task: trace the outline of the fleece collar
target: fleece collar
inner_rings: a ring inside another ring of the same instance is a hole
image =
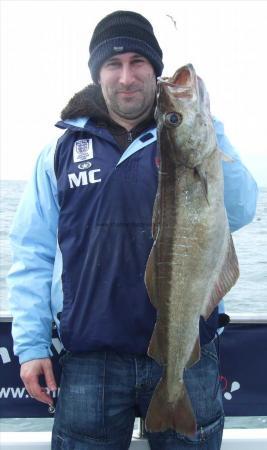
[[[92,84],[87,86],[83,89],[75,94],[70,100],[66,106],[61,113],[61,120],[76,119],[80,117],[89,117],[96,120],[109,120],[109,117],[105,102],[103,97],[102,92],[100,87]]]
[[[112,129],[112,133],[118,133],[118,134],[126,130],[110,118],[100,86],[91,84],[75,94],[68,103],[61,113],[61,119],[64,121],[81,118],[89,118],[94,121],[96,125],[101,127],[105,126]],[[145,122],[148,123],[154,120],[154,111],[152,110],[150,115]]]

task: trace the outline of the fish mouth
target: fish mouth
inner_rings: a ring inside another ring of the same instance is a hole
[[[176,71],[172,78],[160,77],[158,79],[158,83],[165,89],[174,97],[181,99],[185,98],[186,99],[195,100],[197,96],[197,93],[195,89],[195,78],[196,76],[192,65],[188,63],[188,65],[181,68]]]
[[[192,99],[192,101],[195,97],[194,92],[191,86],[183,86],[171,81],[165,81],[163,77],[162,79],[158,79],[159,84],[163,89],[168,91],[169,94],[176,98],[183,99]]]

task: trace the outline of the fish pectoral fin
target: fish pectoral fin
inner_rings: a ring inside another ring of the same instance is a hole
[[[223,263],[221,269],[219,276],[216,281],[213,290],[211,294],[209,303],[201,314],[207,321],[207,319],[213,311],[215,307],[219,304],[220,300],[229,292],[236,282],[239,276],[239,268],[238,261],[233,242],[231,234],[229,232],[229,242],[227,252]]]
[[[180,384],[179,397],[172,402],[168,401],[168,396],[166,379],[164,376],[158,384],[153,394],[146,417],[145,424],[146,430],[149,432],[162,432],[171,429],[188,436],[193,436],[195,433],[197,428],[194,414],[190,400],[183,382],[177,382]]]
[[[195,174],[197,174],[200,180],[203,192],[209,206],[208,191],[208,187],[207,176],[206,174],[201,167],[202,166],[196,166],[195,169]]]
[[[185,367],[187,369],[191,367],[199,361],[201,354],[200,340],[199,335],[197,338],[194,346],[190,357]]]
[[[230,162],[233,163],[234,161],[234,159],[225,153],[220,149],[218,149],[220,153],[222,161],[226,162]]]

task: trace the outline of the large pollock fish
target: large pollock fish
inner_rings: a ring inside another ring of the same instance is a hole
[[[217,146],[216,135],[210,113],[208,95],[203,82],[196,74],[193,65],[189,64],[177,70],[172,78],[159,78],[158,85],[156,117],[158,128],[158,141],[160,153],[159,183],[154,207],[152,228],[154,243],[147,263],[145,280],[149,296],[157,311],[157,319],[148,350],[148,354],[164,367],[163,375],[154,392],[146,417],[146,430],[155,432],[173,429],[186,435],[192,435],[196,432],[197,426],[189,397],[183,379],[184,369],[190,367],[200,359],[199,326],[200,316],[208,318],[221,299],[235,283],[239,275],[238,263],[231,236],[224,204],[224,192],[222,166],[222,154]]]

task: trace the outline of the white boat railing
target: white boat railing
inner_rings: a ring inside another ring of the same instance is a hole
[[[251,313],[245,312],[247,313],[230,313],[230,321],[231,323],[248,324],[262,324],[267,323],[267,313]]]
[[[5,310],[0,310],[0,322],[11,322],[12,320],[12,315],[9,311]]]

